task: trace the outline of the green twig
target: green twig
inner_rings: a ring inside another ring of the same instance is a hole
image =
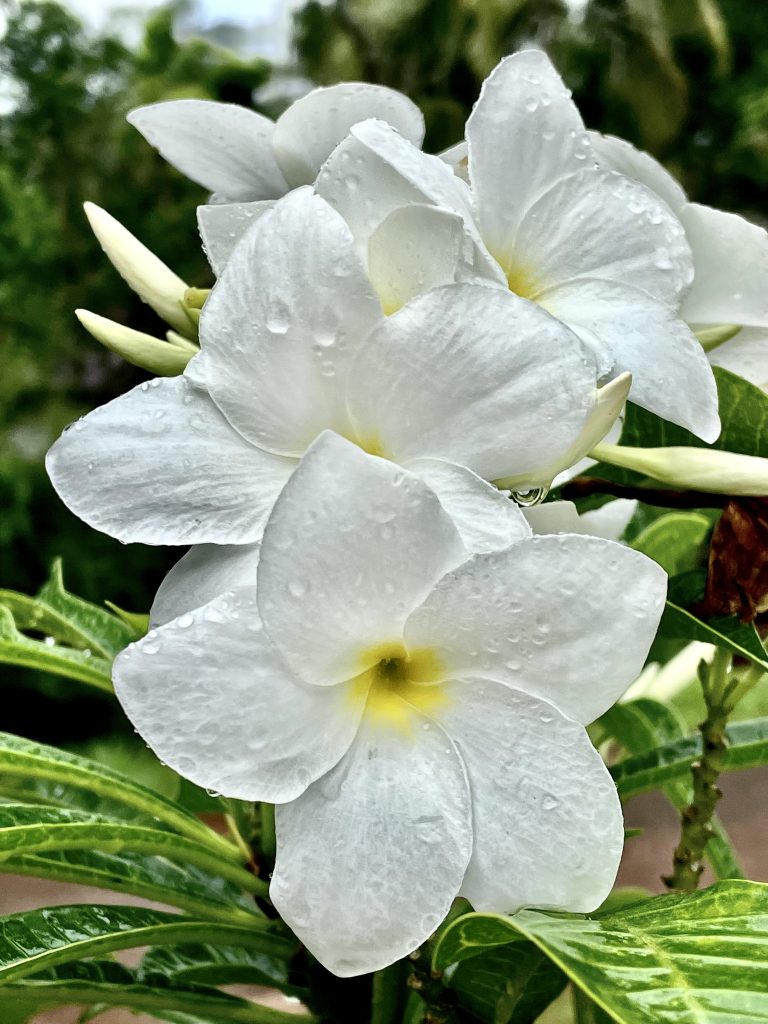
[[[371,1018],[371,1024],[399,1024],[403,1017],[407,992],[406,983],[408,967],[406,961],[399,961],[375,973],[373,977]]]
[[[723,794],[716,783],[724,768],[727,745],[726,730],[729,715],[735,705],[734,699],[744,681],[734,680],[730,673],[731,657],[727,650],[717,649],[711,665],[701,664],[700,676],[707,713],[699,727],[702,738],[702,755],[692,763],[693,797],[691,803],[683,808],[681,814],[681,837],[673,856],[673,872],[662,879],[670,889],[690,891],[697,889],[704,867],[703,859],[706,846],[715,833],[713,822],[715,807]]]
[[[422,1024],[459,1024],[456,1009],[456,994],[442,983],[442,973],[431,970],[432,954],[432,943],[428,942],[410,955],[411,971],[407,981],[408,986],[419,994],[426,1006]]]

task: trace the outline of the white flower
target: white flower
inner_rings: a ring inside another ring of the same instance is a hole
[[[54,485],[68,506],[89,524],[122,540],[156,544],[252,544],[258,540],[273,503],[307,446],[328,428],[419,473],[437,491],[472,551],[505,546],[515,539],[517,518],[508,499],[485,481],[507,476],[522,479],[555,461],[583,431],[590,414],[602,415],[594,362],[566,327],[535,305],[506,291],[477,284],[443,286],[416,298],[391,317],[384,316],[343,219],[308,188],[284,198],[246,233],[205,305],[200,322],[201,353],[192,359],[182,376],[146,382],[71,426],[49,452],[47,466]]]
[[[675,179],[650,155],[615,137],[590,133],[592,143],[600,163],[635,179],[657,193],[682,222],[692,252],[694,264],[693,284],[685,296],[681,314],[687,322],[701,328],[718,325],[736,325],[742,328],[736,336],[713,349],[709,356],[711,362],[737,373],[764,389],[768,389],[768,232],[740,216],[688,201],[684,191]]]
[[[530,538],[519,510],[520,541],[503,551],[467,558],[459,536],[432,491],[415,475],[325,432],[304,457],[271,512],[252,582],[152,632],[116,659],[114,676],[118,696],[132,722],[160,758],[193,782],[230,796],[276,803],[277,855],[270,896],[282,917],[325,965],[340,976],[373,971],[407,954],[433,932],[460,892],[479,910],[510,912],[525,906],[589,912],[602,902],[613,884],[623,842],[621,809],[612,781],[583,727],[615,702],[643,664],[663,607],[666,575],[646,557],[611,542],[580,536]]]
[[[318,175],[316,188],[347,220],[370,269],[374,251],[386,250],[398,261],[409,208],[418,204],[420,224],[412,228],[408,241],[428,230],[423,203],[453,214],[457,279],[466,276],[467,269],[536,302],[567,324],[593,348],[605,379],[626,371],[633,373],[631,400],[711,441],[719,434],[716,390],[711,369],[694,335],[677,314],[692,275],[691,255],[682,227],[668,206],[645,187],[619,173],[599,167],[579,113],[545,54],[526,50],[503,60],[487,79],[466,127],[468,187],[441,158],[425,155],[382,122],[369,121],[353,126],[349,137],[337,147]],[[430,248],[425,238],[419,248]]]
[[[312,183],[321,165],[356,122],[373,117],[386,121],[416,145],[420,145],[425,131],[422,113],[407,97],[387,87],[357,82],[349,82],[314,90],[294,103],[274,122],[262,115],[238,105],[191,99],[162,102],[131,110],[127,120],[179,171],[214,193],[214,202],[233,202],[276,199],[296,187]]]

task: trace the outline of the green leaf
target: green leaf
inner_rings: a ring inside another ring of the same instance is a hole
[[[35,598],[9,591],[0,591],[0,602],[11,608],[19,630],[32,630],[48,634],[63,644],[82,650],[89,649],[94,655],[110,661],[135,638],[134,630],[117,616],[100,607],[71,594],[64,588],[61,559],[57,559],[52,566],[50,577]]]
[[[208,846],[229,861],[240,865],[241,859],[235,847],[178,805],[106,766],[79,756],[8,734],[0,733],[0,794],[8,798],[67,807],[116,819],[157,826],[162,825]]]
[[[707,447],[753,456],[768,457],[768,395],[755,385],[732,373],[719,367],[713,367],[717,387],[722,430],[717,440],[710,446],[691,433],[633,404],[628,402],[620,443],[624,445],[647,447],[678,446]]]
[[[220,992],[214,988],[190,987],[170,984],[162,978],[150,985],[139,980],[135,973],[113,961],[103,960],[66,964],[26,979],[22,984],[8,984],[2,987],[2,999],[31,1014],[54,1007],[78,1004],[102,1007],[119,1006],[155,1014],[169,1012],[191,1013],[199,1020],[202,1013],[209,1022],[232,1022],[246,1024],[287,1024],[310,1019],[306,1016],[298,1016],[269,1009],[240,998]]]
[[[609,736],[615,737],[629,755],[642,755],[664,743],[675,743],[685,737],[685,722],[672,708],[657,701],[646,698],[616,705],[598,720],[601,727]],[[715,816],[712,822],[715,832],[706,847],[706,855],[711,864],[717,878],[744,878],[737,856],[719,819]],[[684,777],[667,783],[661,787],[672,805],[679,810],[686,806],[692,798],[692,786],[690,777]]]
[[[104,603],[118,618],[128,626],[132,633],[132,639],[137,640],[144,636],[148,632],[150,619],[148,613],[140,613],[128,612],[107,599]]]
[[[670,576],[695,568],[699,563],[704,547],[704,543],[711,529],[710,519],[701,513],[693,512],[672,512],[658,518],[648,526],[631,542],[630,546],[652,558],[665,569]]]
[[[554,963],[532,944],[526,943],[493,949],[458,964],[445,980],[447,985],[455,990],[460,1005],[486,1024],[530,1024],[561,993],[567,983],[567,978]]]
[[[257,949],[272,956],[291,957],[296,950],[295,943],[276,933],[273,924],[256,918],[248,927],[141,908],[99,905],[70,905],[23,912],[0,918],[0,984],[12,982],[58,965],[93,957],[101,957],[118,950],[151,945],[195,943],[202,942]]]
[[[22,854],[36,854],[72,850],[95,850],[107,853],[135,853],[166,858],[171,861],[195,866],[206,872],[231,882],[245,891],[263,893],[267,884],[257,879],[243,867],[221,858],[219,854],[197,840],[166,831],[66,809],[20,804],[0,805],[0,860]]]
[[[439,970],[498,947],[518,948],[523,940],[533,943],[567,974],[573,983],[620,1024],[659,1024],[660,1020],[683,1024],[719,1024],[739,1020],[756,1024],[768,1020],[768,987],[766,983],[765,950],[768,939],[768,885],[731,879],[699,892],[660,896],[608,914],[591,917],[555,916],[524,910],[510,918],[476,913],[459,919],[446,929],[435,948],[434,967]]]
[[[622,799],[626,800],[641,793],[660,788],[671,782],[688,778],[693,760],[701,755],[701,736],[697,733],[650,750],[646,753],[626,759],[612,766],[610,770]],[[736,771],[768,764],[768,717],[730,724],[726,730],[728,745],[724,757],[724,771]]]
[[[257,913],[253,901],[231,882],[191,865],[180,865],[163,858],[127,853],[115,854],[92,850],[69,849],[50,853],[14,855],[0,862],[0,872],[90,886],[132,895],[179,908],[197,916],[208,916],[221,920],[247,922]]]
[[[139,967],[139,978],[149,984],[159,976],[181,984],[256,984],[274,987],[285,991],[289,990],[287,964],[283,961],[252,949],[200,944],[194,945],[156,947],[148,950]]]
[[[669,581],[669,594],[658,632],[660,637],[702,641],[723,647],[763,668],[768,672],[768,655],[754,626],[742,623],[736,615],[718,617],[703,621],[688,609],[704,598],[705,574],[701,572],[686,572]]]
[[[18,630],[13,615],[5,605],[0,604],[0,662],[38,670],[72,679],[94,687],[103,692],[112,694],[111,671],[111,662],[93,655],[90,649],[81,650],[28,638]]]

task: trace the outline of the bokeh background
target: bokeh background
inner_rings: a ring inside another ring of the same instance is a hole
[[[273,117],[313,85],[360,78],[401,89],[422,107],[427,121],[426,148],[435,152],[457,141],[482,80],[502,56],[526,45],[542,46],[554,57],[589,126],[621,135],[660,158],[681,179],[693,199],[768,222],[768,16],[760,0],[342,0],[302,3],[279,0],[203,0],[162,4],[147,0],[133,7],[108,0],[0,0],[0,585],[32,593],[44,582],[54,556],[63,556],[67,588],[96,602],[109,599],[127,610],[146,611],[158,582],[179,553],[137,546],[127,549],[83,525],[60,504],[44,474],[43,454],[66,424],[147,376],[98,346],[79,326],[72,311],[80,306],[150,333],[162,333],[159,321],[124,285],[91,235],[80,204],[87,199],[103,205],[191,285],[208,286],[211,276],[196,240],[194,210],[206,194],[165,164],[125,121],[125,113],[137,104],[192,96],[245,104]],[[0,728],[100,757],[162,789],[179,785],[135,739],[114,703],[48,677],[0,665]],[[630,844],[633,880],[643,880],[643,840]],[[768,842],[764,819],[750,819],[754,850]],[[664,840],[671,849],[677,826],[670,810]],[[753,878],[765,875],[764,856],[749,866]],[[661,812],[651,803],[644,814],[653,822]],[[752,801],[742,798],[733,815]]]

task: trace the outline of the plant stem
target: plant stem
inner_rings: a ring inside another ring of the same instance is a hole
[[[690,490],[675,490],[656,487],[634,486],[592,476],[578,476],[562,486],[561,491],[562,498],[568,500],[576,500],[596,494],[602,494],[618,497],[636,499],[650,505],[667,508],[697,509],[702,508],[723,508],[730,499],[727,495]]]
[[[671,889],[690,891],[697,889],[704,867],[703,860],[706,845],[715,833],[712,821],[717,803],[723,794],[716,783],[724,767],[727,744],[725,731],[729,715],[734,706],[733,695],[739,687],[729,686],[731,657],[727,651],[718,649],[710,666],[701,665],[700,674],[707,713],[699,728],[702,739],[702,754],[691,765],[693,781],[693,800],[681,811],[681,837],[673,856],[673,870],[671,875],[664,877],[663,882]]]
[[[402,1019],[406,995],[407,962],[399,961],[375,973],[373,977],[371,1024],[398,1024]]]
[[[408,986],[419,994],[426,1005],[423,1024],[459,1024],[456,1012],[456,1001],[454,993],[443,985],[441,972],[431,971],[432,951],[432,944],[428,942],[410,955],[411,972],[407,982]]]
[[[273,804],[262,802],[260,806],[261,810],[261,829],[260,844],[262,857],[269,862],[270,870],[274,861],[276,853],[275,809]]]

